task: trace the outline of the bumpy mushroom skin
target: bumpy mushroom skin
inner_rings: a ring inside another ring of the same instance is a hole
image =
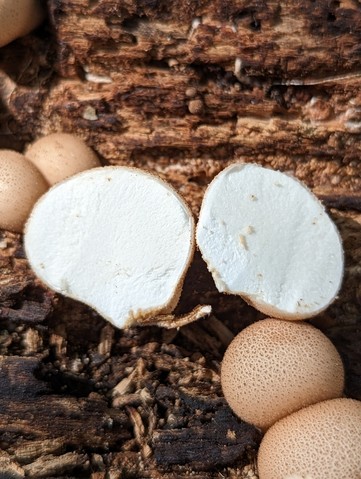
[[[40,4],[40,0],[23,0],[19,1],[15,0],[0,0],[0,48],[18,38],[27,34],[41,24],[45,16],[45,13]]]
[[[49,186],[39,171],[22,155],[16,152],[9,150],[0,150],[0,228],[6,229],[15,232],[21,233],[32,208],[40,196],[46,192]]]
[[[351,399],[341,398],[318,403],[303,409],[279,421],[267,431],[261,443],[258,456],[258,467],[260,479],[282,479],[299,477],[317,479],[360,479],[361,475],[361,402]]]
[[[264,430],[283,417],[313,403],[342,396],[344,386],[344,370],[341,358],[333,344],[321,331],[306,323],[272,319],[265,319],[257,322],[246,328],[237,335],[227,349],[222,363],[221,374],[222,388],[226,399],[233,411],[241,418]]]
[[[220,292],[240,295],[255,307],[270,316],[287,319],[303,319],[314,316],[327,307],[334,299],[340,287],[343,273],[343,249],[338,231],[320,202],[304,185],[290,176],[255,165],[238,163],[223,170],[209,185],[204,198],[197,227],[197,243]]]
[[[88,304],[116,326],[121,328],[157,315],[169,313],[174,309],[179,297],[184,277],[194,252],[194,223],[191,213],[184,202],[170,186],[157,177],[138,169],[123,167],[103,167],[80,173],[54,186],[36,205],[27,224],[25,238],[25,250],[31,266],[42,281],[55,291]]]
[[[50,185],[57,183],[82,171],[100,166],[99,160],[93,150],[87,146],[85,142],[80,138],[70,134],[64,133],[54,133],[39,139],[29,146],[24,155],[39,169]]]

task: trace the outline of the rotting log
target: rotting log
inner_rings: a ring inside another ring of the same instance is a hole
[[[178,188],[197,214],[207,184],[226,164],[236,160],[253,161],[291,173],[307,183],[325,203],[340,230],[345,249],[346,267],[344,284],[334,305],[312,321],[334,341],[346,364],[346,394],[361,400],[361,267],[361,164],[359,160],[361,139],[361,5],[350,0],[305,2],[218,0],[180,1],[48,0],[48,22],[36,32],[0,49],[0,146],[21,150],[27,142],[45,133],[62,130],[78,133],[98,152],[105,164],[128,164],[156,171]],[[36,280],[27,265],[20,236],[1,231],[0,248],[0,384],[0,467],[15,477],[168,478],[257,477],[254,462],[261,434],[233,416],[223,399],[218,375],[223,352],[235,333],[262,316],[238,298],[219,295],[198,253],[189,271],[176,313],[182,314],[201,303],[212,304],[214,316],[174,331],[150,327],[117,331],[87,307],[51,293]]]

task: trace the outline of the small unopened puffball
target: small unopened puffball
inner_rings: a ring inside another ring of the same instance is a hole
[[[32,208],[40,196],[48,190],[49,186],[42,175],[31,162],[30,162],[22,155],[14,151],[8,150],[0,150],[0,228],[21,233]]]
[[[230,344],[223,359],[221,371],[221,382],[225,398],[234,412],[242,419],[264,430],[281,418],[301,408],[317,402],[341,396],[343,392],[344,382],[344,370],[341,358],[334,345],[321,331],[306,323],[272,319],[266,319],[257,322],[241,331]]]
[[[0,48],[18,38],[24,36],[40,25],[46,15],[39,0],[0,0]]]
[[[298,478],[309,479],[360,479],[361,475],[361,402],[352,399],[340,398],[317,403],[292,414],[279,421],[267,431],[261,443],[258,456],[258,467],[260,479],[294,479]]]
[[[85,142],[80,138],[74,135],[66,133],[53,133],[37,140],[26,148],[25,156],[40,170],[50,185],[57,183],[68,177],[85,170],[100,166],[99,159],[93,150],[87,146]]]

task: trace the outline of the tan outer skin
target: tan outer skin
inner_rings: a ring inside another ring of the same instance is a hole
[[[40,0],[0,0],[0,48],[18,38],[24,36],[41,24],[45,17],[45,13],[40,4]]]
[[[6,229],[15,232],[21,233],[32,208],[41,195],[45,193],[49,187],[45,179],[32,163],[27,160],[24,156],[16,152],[8,150],[0,150],[0,228]]]
[[[57,183],[82,171],[101,166],[99,160],[96,155],[86,144],[82,139],[73,135],[65,133],[54,133],[39,139],[29,146],[25,153],[26,157],[39,169],[51,186]]]
[[[341,398],[318,403],[303,409],[277,422],[265,435],[261,443],[258,456],[259,479],[294,479],[298,478],[311,479],[360,479],[361,475],[361,402],[351,399]]]
[[[257,322],[246,328],[237,335],[228,347],[222,362],[221,377],[222,388],[226,399],[233,411],[242,419],[264,430],[286,415],[317,402],[342,396],[344,385],[344,371],[342,361],[336,349],[329,339],[319,330],[304,322],[293,322],[275,319],[266,319]]]

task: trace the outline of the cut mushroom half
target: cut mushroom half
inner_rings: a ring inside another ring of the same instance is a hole
[[[343,250],[341,240],[336,227],[317,198],[299,181],[288,175],[252,164],[237,163],[230,166],[217,175],[207,189],[202,205],[196,235],[198,245],[219,291],[239,295],[259,310],[274,317],[293,320],[309,318],[324,310],[335,298],[340,288],[343,274]]]
[[[174,309],[180,296],[184,278],[194,252],[194,221],[191,213],[184,201],[169,185],[156,176],[139,169],[124,167],[102,167],[80,173],[52,187],[35,206],[26,226],[25,239],[25,248],[28,260],[38,277],[53,290],[87,304],[117,327],[121,328],[146,322],[157,315],[161,315],[161,322]],[[210,312],[206,307],[205,316]],[[190,320],[196,319],[198,312]]]

